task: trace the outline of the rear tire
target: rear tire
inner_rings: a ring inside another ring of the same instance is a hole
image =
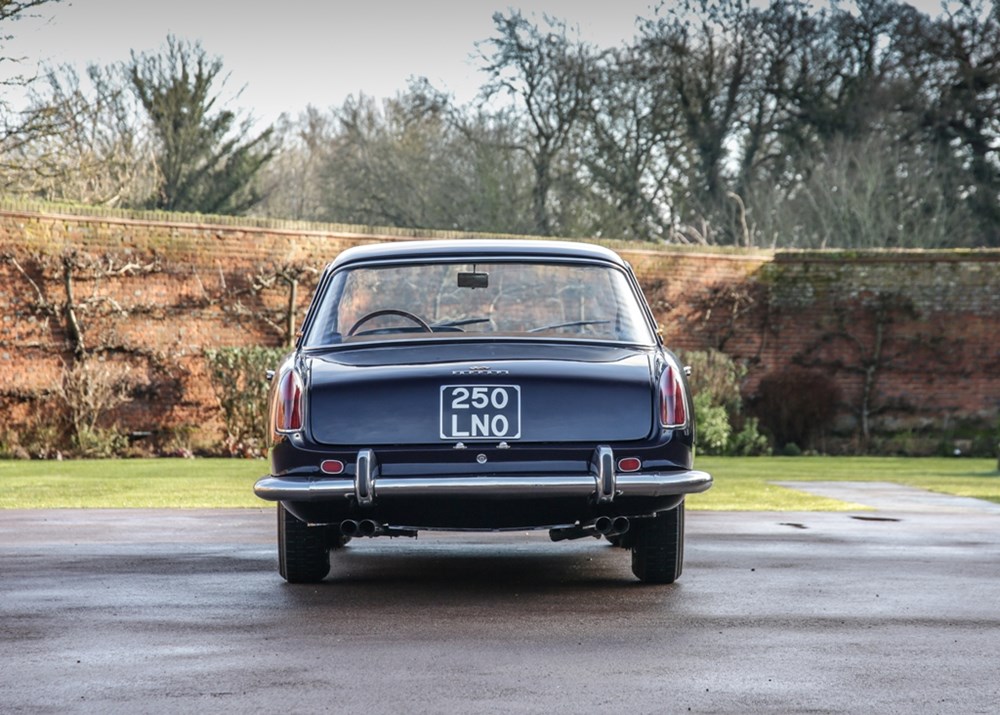
[[[677,580],[682,573],[684,545],[684,501],[672,510],[659,513],[653,518],[633,521],[634,539],[632,546],[632,572],[643,583],[669,584]]]
[[[310,527],[289,513],[282,504],[278,503],[277,512],[279,571],[282,577],[289,583],[314,583],[324,580],[330,569],[328,528],[322,526]]]

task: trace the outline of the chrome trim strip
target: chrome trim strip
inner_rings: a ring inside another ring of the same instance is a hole
[[[373,477],[369,493],[372,499],[423,496],[434,497],[498,497],[509,498],[586,497],[595,495],[595,477],[589,474],[560,476],[535,475],[475,477]],[[271,501],[294,501],[313,502],[358,496],[358,491],[354,481],[349,479],[269,476],[258,480],[254,489],[256,496]],[[712,484],[712,477],[708,473],[691,470],[675,472],[622,474],[617,477],[615,486],[617,497],[655,497],[705,492]]]

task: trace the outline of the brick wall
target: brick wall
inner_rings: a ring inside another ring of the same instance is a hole
[[[193,222],[190,217],[80,216],[9,208],[0,212],[0,386],[10,429],[36,417],[28,397],[51,389],[72,357],[73,339],[65,320],[67,260],[84,347],[111,361],[128,362],[149,389],[119,416],[130,430],[150,430],[162,425],[196,425],[210,431],[218,428],[213,398],[200,352],[207,347],[255,344],[280,345],[285,338],[282,316],[290,292],[280,273],[297,270],[299,318],[307,303],[317,270],[348,246],[380,240],[407,240],[421,235],[393,236],[356,227]],[[671,347],[684,350],[718,347],[749,366],[745,394],[752,395],[761,376],[796,363],[831,375],[840,385],[845,398],[841,424],[849,431],[868,368],[876,391],[869,402],[882,426],[897,429],[944,429],[959,421],[995,422],[1000,408],[1000,251],[792,252],[710,252],[613,244],[635,269]]]

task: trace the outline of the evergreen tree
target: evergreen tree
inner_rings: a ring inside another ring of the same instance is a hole
[[[262,200],[254,185],[254,177],[276,152],[270,127],[248,140],[243,139],[251,133],[253,119],[240,117],[234,112],[221,106],[217,85],[225,83],[221,58],[208,56],[201,46],[169,36],[165,52],[132,54],[127,70],[133,90],[150,119],[157,142],[156,157],[161,178],[158,193],[148,202],[155,208],[174,211],[226,214],[242,214]]]

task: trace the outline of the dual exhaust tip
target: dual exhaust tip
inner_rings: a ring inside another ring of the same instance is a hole
[[[582,538],[589,536],[597,537],[604,536],[613,536],[626,533],[630,527],[630,521],[628,517],[620,516],[615,517],[601,516],[587,524],[549,530],[551,541],[558,541]]]
[[[347,519],[341,522],[339,526],[342,535],[346,537],[374,537],[378,536],[401,537],[407,537],[416,538],[417,530],[413,528],[385,526],[372,519],[355,520]]]
[[[595,531],[599,534],[606,536],[622,534],[628,531],[630,527],[630,522],[628,517],[621,516],[613,517],[602,516],[596,519],[593,526]]]
[[[340,522],[340,528],[341,532],[344,536],[355,537],[372,537],[379,534],[381,527],[377,522],[371,519],[366,519],[359,521],[348,519]]]

